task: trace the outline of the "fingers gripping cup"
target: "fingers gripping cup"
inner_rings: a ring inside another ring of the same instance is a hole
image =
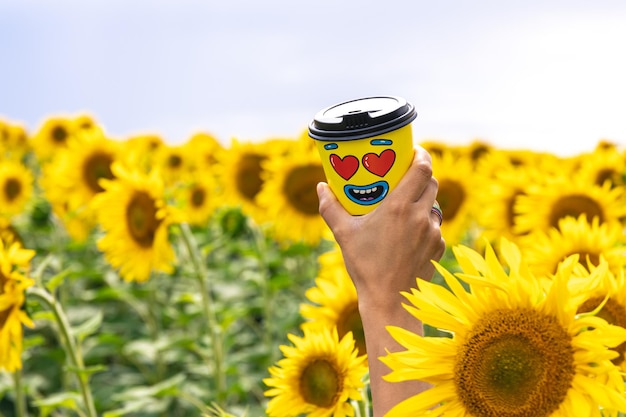
[[[417,116],[413,105],[402,98],[394,96],[376,96],[349,101],[331,106],[318,112],[309,125],[309,136],[316,140],[327,182],[340,202],[348,212],[354,215],[366,214],[375,208],[395,187],[410,166],[414,153],[411,123]]]

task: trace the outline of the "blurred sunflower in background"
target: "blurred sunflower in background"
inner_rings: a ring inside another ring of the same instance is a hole
[[[549,276],[555,274],[558,268],[558,264],[568,257],[575,254],[579,255],[580,261],[585,267],[598,266],[601,258],[605,260],[613,273],[617,273],[623,268],[626,261],[626,247],[624,243],[623,228],[620,222],[600,223],[597,216],[590,223],[583,214],[578,219],[571,217],[560,218],[558,227],[545,231],[538,229],[523,237],[518,242],[522,253],[532,272],[537,276]]]
[[[475,215],[480,231],[480,237],[484,237],[488,242],[494,242],[501,237],[505,237],[510,240],[515,241],[521,236],[515,232],[516,216],[514,208],[518,196],[525,194],[528,185],[541,180],[541,172],[534,167],[526,164],[514,165],[511,161],[511,153],[493,151],[481,161],[476,169],[475,180],[476,185],[472,191],[472,197],[475,201],[477,209]],[[484,239],[476,238],[478,243]]]
[[[597,216],[599,223],[619,222],[626,214],[626,207],[624,203],[625,187],[613,187],[608,181],[600,185],[588,182],[586,178],[566,170],[562,175],[554,174],[541,183],[535,183],[529,186],[526,193],[518,197],[514,208],[516,215],[515,233],[522,234],[537,230],[549,231],[552,227],[558,228],[560,218],[569,217],[577,218],[584,214],[589,221]]]
[[[147,280],[153,271],[172,273],[175,255],[169,240],[169,226],[174,221],[171,208],[166,205],[163,195],[164,191],[163,181],[157,171],[153,171],[148,175],[137,170],[129,171],[121,164],[115,163],[111,166],[114,179],[101,181],[104,191],[95,196],[93,202],[99,224],[104,234],[97,242],[97,246],[103,253],[108,262],[115,268],[119,269],[121,275],[124,280],[142,282]]]
[[[475,205],[473,197],[475,188],[475,171],[472,160],[466,155],[459,155],[448,147],[441,156],[432,155],[433,176],[437,179],[439,186],[437,196],[445,220],[441,227],[442,235],[449,246],[468,240],[474,240],[473,233]]]
[[[34,323],[23,309],[26,289],[34,284],[33,280],[24,275],[35,252],[31,250],[24,249],[17,243],[6,245],[0,239],[0,369],[12,372],[22,367],[21,356],[22,352],[23,326],[34,327]]]
[[[84,241],[96,224],[96,217],[90,205],[94,197],[104,190],[100,181],[104,179],[110,180],[114,178],[111,166],[117,160],[120,150],[120,143],[108,138],[100,131],[95,130],[91,132],[78,134],[69,139],[65,148],[58,151],[48,162],[43,165],[40,181],[41,186],[56,215],[65,225],[71,237],[80,242]]]
[[[7,217],[11,217],[22,213],[33,196],[34,177],[30,169],[20,162],[16,160],[12,160],[0,159],[0,215]]]
[[[319,203],[316,190],[317,183],[325,180],[325,176],[317,149],[310,146],[311,139],[305,140],[294,140],[284,153],[272,156],[263,161],[262,186],[256,198],[257,203],[273,221],[269,233],[280,242],[304,242],[310,245],[317,245],[324,236],[328,234],[327,227],[319,213]]]
[[[4,120],[0,117],[0,155],[4,155],[4,158],[15,160],[22,160],[27,153],[31,150],[30,147],[27,129],[22,124],[10,121]]]
[[[578,311],[581,314],[596,312],[597,316],[605,320],[610,324],[626,329],[626,281],[623,269],[614,273],[609,270],[600,274],[602,279],[596,280],[594,288],[590,290],[584,281],[587,277],[576,278],[571,280],[570,285],[573,294],[580,297]],[[618,355],[611,359],[612,363],[620,368],[623,376],[626,375],[626,341],[611,349]],[[602,264],[597,267],[602,268],[606,264]]]
[[[219,182],[219,197],[224,205],[232,207],[240,207],[243,213],[248,216],[255,222],[260,225],[273,220],[267,213],[266,209],[258,205],[257,198],[263,187],[264,177],[264,163],[276,155],[286,154],[287,145],[284,141],[270,140],[255,143],[243,142],[233,138],[229,146],[217,154],[217,162],[215,171]]]
[[[466,145],[460,145],[454,147],[456,153],[468,158],[472,161],[473,166],[478,166],[483,159],[489,157],[490,154],[496,150],[493,145],[486,141],[481,139],[475,139]]]
[[[623,187],[626,185],[624,175],[626,172],[626,160],[623,154],[615,147],[599,147],[593,151],[579,154],[574,157],[578,161],[577,166],[578,175],[586,179],[587,182],[601,186],[608,180],[612,188],[617,187]]]
[[[132,169],[138,169],[144,172],[149,172],[152,168],[155,156],[161,147],[166,146],[162,136],[155,134],[142,134],[131,136],[122,141],[122,160],[125,166]]]
[[[307,290],[305,294],[310,303],[301,303],[300,313],[306,320],[302,326],[321,326],[329,328],[337,328],[338,334],[341,339],[346,333],[351,333],[355,341],[355,347],[361,356],[366,354],[365,336],[359,311],[356,289],[350,277],[345,268],[339,248],[336,244],[334,249],[319,256],[318,260],[320,265],[318,275],[315,280],[315,286]]]
[[[205,225],[219,206],[219,202],[216,201],[216,185],[213,175],[207,173],[201,176],[194,176],[194,179],[188,181],[178,186],[174,192],[174,205],[179,211],[185,222],[197,226]]]
[[[73,116],[69,116],[57,115],[46,118],[41,125],[30,138],[30,146],[34,151],[39,161],[46,161],[54,155],[58,150],[66,148],[70,138],[81,132],[91,132],[100,130],[101,128],[91,116],[87,114],[80,114]]]
[[[200,175],[206,172],[213,172],[215,165],[217,162],[217,154],[225,149],[216,137],[206,132],[198,132],[191,136],[183,146],[187,149],[187,153],[192,161],[193,171]]]
[[[285,356],[269,369],[270,377],[263,380],[269,388],[264,394],[271,398],[266,409],[267,415],[271,417],[293,417],[303,415],[321,417],[331,415],[335,417],[354,416],[354,409],[350,401],[358,401],[362,399],[363,377],[368,373],[364,355],[359,356],[354,348],[354,341],[350,332],[340,339],[336,330],[324,327],[312,328],[303,328],[302,338],[292,334],[287,335],[293,346],[281,345],[280,349]]]
[[[405,295],[410,304],[406,309],[419,320],[449,333],[451,337],[424,337],[398,327],[389,327],[391,334],[406,350],[387,354],[382,360],[393,371],[384,378],[390,381],[421,380],[431,383],[433,387],[396,405],[387,416],[441,415],[495,417],[554,416],[570,417],[575,415],[600,416],[600,409],[626,411],[623,382],[619,370],[611,361],[616,355],[611,349],[626,341],[626,330],[591,314],[578,315],[580,306],[569,285],[572,276],[581,276],[579,291],[593,290],[595,282],[609,272],[606,266],[582,274],[576,254],[561,263],[549,286],[533,276],[525,264],[517,247],[511,242],[501,239],[501,260],[489,244],[483,256],[466,246],[454,246],[453,252],[462,270],[455,276],[440,265],[435,265],[449,288],[419,279],[417,287]],[[461,283],[469,285],[467,290]]]
[[[155,151],[152,166],[158,169],[163,179],[166,188],[174,188],[185,181],[190,175],[193,161],[190,155],[190,148],[183,145],[170,145],[164,144]]]
[[[451,146],[445,143],[445,141],[436,139],[424,139],[419,142],[419,146],[423,147],[431,156],[441,157],[445,153],[450,151]]]

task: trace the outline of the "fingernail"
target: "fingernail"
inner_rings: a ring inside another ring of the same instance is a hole
[[[317,190],[318,197],[322,197],[323,193],[325,193],[325,183],[321,182],[319,182],[316,187],[316,192]]]

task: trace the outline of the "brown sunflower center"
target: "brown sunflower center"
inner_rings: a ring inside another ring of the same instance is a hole
[[[203,187],[196,186],[191,190],[190,199],[191,204],[194,208],[198,208],[203,206],[205,202],[206,198],[206,191]]]
[[[491,148],[485,144],[477,144],[470,152],[470,159],[474,162],[476,162],[491,151]]]
[[[612,298],[609,298],[597,315],[599,317],[605,320],[610,324],[626,328],[626,307]],[[596,309],[605,299],[601,297],[593,297],[588,300],[579,307],[578,312],[581,313],[590,312]],[[626,342],[625,342],[612,349],[620,355],[611,361],[616,365],[620,365],[624,362],[626,353]]]
[[[181,156],[176,154],[170,154],[167,160],[167,166],[172,169],[177,169],[181,167],[182,165],[183,160]]]
[[[443,147],[439,145],[434,143],[430,144],[424,144],[422,145],[428,152],[430,154],[437,157],[441,157],[444,155],[445,151]]]
[[[573,351],[570,337],[564,328],[554,318],[529,309],[517,309],[513,310],[495,310],[487,314],[474,325],[460,351],[455,366],[455,383],[459,398],[471,415],[486,417],[505,417],[548,416],[558,409],[566,396],[575,374]]]
[[[595,183],[600,186],[602,186],[606,180],[610,181],[611,186],[614,187],[618,185],[618,184],[622,184],[621,177],[622,177],[621,173],[613,169],[606,168],[598,171],[596,175],[596,179]]]
[[[22,190],[22,184],[17,178],[10,177],[5,181],[4,186],[4,193],[6,200],[10,202],[17,198],[20,194]]]
[[[57,144],[63,144],[65,143],[68,136],[68,132],[66,128],[63,126],[55,126],[51,131],[51,137],[53,141]]]
[[[586,215],[587,220],[591,221],[594,217],[598,217],[599,222],[602,223],[605,221],[604,216],[604,212],[598,202],[586,195],[566,195],[557,200],[553,206],[549,218],[549,222],[550,226],[558,229],[559,225],[558,224],[559,220],[568,216],[577,218],[582,214]]]
[[[309,363],[302,372],[300,379],[300,393],[302,397],[307,403],[322,407],[330,407],[336,402],[340,394],[343,389],[341,377],[333,364],[325,359],[318,359]]]
[[[111,170],[111,165],[113,161],[113,157],[111,154],[104,152],[95,152],[86,159],[83,165],[83,178],[88,187],[95,193],[101,192],[104,190],[99,183],[99,179],[113,179],[114,176]]]
[[[128,205],[126,211],[126,220],[129,232],[131,236],[137,244],[145,248],[152,246],[155,235],[161,221],[156,218],[156,208],[154,199],[145,192],[136,192]]]
[[[446,219],[453,220],[464,203],[466,197],[466,193],[463,185],[456,181],[449,179],[442,179],[439,183],[439,187],[437,197],[437,201],[438,201]]]
[[[355,346],[358,350],[359,354],[362,355],[366,353],[366,349],[364,332],[360,314],[358,310],[358,304],[355,302],[346,307],[340,316],[337,325],[338,334],[340,339],[349,332],[352,332],[355,342]]]
[[[507,225],[509,230],[513,230],[516,223],[516,219],[515,204],[517,200],[520,195],[525,195],[524,191],[518,189],[510,195],[510,198],[506,202],[506,217]]]
[[[325,179],[323,169],[320,164],[312,164],[310,165],[298,166],[291,170],[287,175],[284,183],[283,190],[285,197],[292,207],[302,214],[312,216],[319,214],[318,208],[319,203],[316,191],[316,184]]]
[[[579,255],[579,262],[584,265],[591,265],[595,266],[599,265],[600,261],[600,255],[597,253],[586,251],[581,251],[583,250],[569,254],[568,256],[573,254],[576,253]]]
[[[262,169],[261,165],[265,158],[261,155],[250,153],[241,156],[235,178],[236,185],[237,189],[242,196],[248,200],[253,201],[256,196],[261,189],[263,184],[263,181],[261,177]]]

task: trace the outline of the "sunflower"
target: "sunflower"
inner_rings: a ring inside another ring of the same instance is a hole
[[[119,142],[111,140],[95,129],[90,133],[79,134],[69,139],[66,148],[60,150],[47,162],[43,166],[40,182],[42,188],[55,213],[61,220],[72,238],[77,241],[84,241],[96,224],[95,215],[90,205],[94,197],[103,191],[101,180],[114,178],[111,166],[119,154]]]
[[[476,170],[480,175],[497,178],[501,171],[507,172],[514,171],[527,171],[533,173],[532,181],[528,184],[541,183],[548,177],[556,173],[563,172],[564,169],[570,169],[565,159],[559,158],[554,154],[525,150],[493,149],[476,163]]]
[[[0,119],[0,154],[4,153],[5,157],[14,160],[21,160],[26,153],[30,151],[28,140],[28,136],[26,128],[23,125]]]
[[[597,315],[605,320],[609,323],[626,329],[626,290],[626,282],[624,270],[619,270],[615,274],[610,271],[602,274],[602,279],[596,281],[596,288],[589,290],[583,281],[586,278],[574,279],[569,283],[574,293],[578,293],[582,298],[578,311],[580,313],[588,313],[598,310]],[[618,353],[616,357],[611,360],[616,366],[620,367],[623,373],[626,374],[626,341],[617,346],[613,350]]]
[[[158,173],[154,170],[149,176],[137,171],[127,171],[121,164],[113,163],[112,170],[115,180],[101,180],[104,191],[95,196],[93,202],[99,223],[105,234],[97,242],[98,248],[103,251],[106,259],[115,268],[119,268],[121,276],[126,280],[142,282],[148,279],[152,271],[172,272],[175,255],[169,241],[168,229],[173,220],[172,212],[163,199],[163,183]]]
[[[196,172],[211,172],[217,162],[217,153],[224,150],[222,145],[215,136],[205,132],[199,132],[192,135],[184,145],[187,154],[193,161],[193,167]]]
[[[79,134],[101,131],[101,129],[96,123],[92,117],[86,114],[81,114],[77,116],[54,116],[48,117],[30,139],[30,145],[35,152],[40,161],[46,161],[54,155],[58,151],[66,148],[71,138]]]
[[[75,116],[74,116],[72,121],[75,129],[81,133],[93,134],[97,134],[101,135],[104,133],[102,128],[91,114],[85,113],[81,113]]]
[[[620,151],[616,148],[597,148],[592,152],[583,153],[579,155],[578,170],[581,177],[585,178],[590,183],[602,186],[606,180],[610,183],[612,188],[617,187],[621,187],[625,186],[624,175],[626,171],[626,161]]]
[[[336,243],[334,250],[324,253],[318,257],[320,266],[314,287],[308,289],[305,294],[306,298],[313,304],[303,303],[300,307],[300,313],[307,321],[302,325],[319,325],[330,328],[336,327],[340,338],[351,332],[356,344],[355,347],[361,355],[366,354],[366,347],[363,326],[358,308],[357,294],[353,283],[345,268],[342,255]]]
[[[595,150],[600,150],[600,151],[604,150],[617,149],[618,145],[615,141],[605,138],[598,140],[595,146]]]
[[[467,157],[472,161],[473,165],[479,164],[482,159],[489,156],[489,154],[495,151],[493,145],[486,141],[481,139],[473,139],[468,145],[455,147],[457,153],[459,153]]]
[[[425,139],[419,142],[419,144],[422,147],[432,156],[442,157],[445,153],[450,152],[452,147],[444,142],[443,140],[431,139]]]
[[[22,350],[23,326],[33,327],[35,325],[22,308],[25,301],[25,290],[34,284],[33,280],[24,276],[23,271],[28,268],[31,259],[34,255],[34,251],[22,249],[20,244],[6,245],[0,240],[0,368],[12,372],[22,367],[21,356]]]
[[[165,145],[163,138],[156,134],[144,134],[128,137],[126,140],[122,141],[122,150],[123,162],[128,168],[135,169],[140,169],[144,172],[149,172],[152,167],[156,153]]]
[[[515,231],[516,217],[514,206],[518,197],[526,193],[528,186],[541,180],[541,172],[534,167],[525,164],[515,165],[511,162],[510,153],[497,151],[492,151],[489,155],[485,156],[480,162],[476,172],[475,182],[477,185],[474,190],[476,206],[481,208],[476,211],[475,217],[482,236],[491,242],[502,236],[515,241],[520,237]],[[480,243],[484,239],[476,239]]]
[[[605,223],[600,224],[597,216],[590,223],[584,215],[580,215],[578,219],[567,217],[560,219],[558,228],[551,228],[548,232],[537,230],[519,240],[519,246],[532,272],[537,276],[546,276],[554,274],[557,270],[558,264],[571,255],[578,254],[582,264],[588,267],[598,265],[601,257],[606,260],[612,272],[616,273],[623,268],[626,254],[622,232],[622,226],[620,222]]]
[[[23,212],[27,204],[30,200],[33,194],[33,187],[34,177],[30,170],[20,162],[12,160],[0,160],[0,214],[6,216],[12,216]]]
[[[515,204],[516,222],[514,229],[516,234],[522,234],[537,230],[547,231],[553,227],[558,227],[560,218],[569,217],[577,218],[584,213],[589,221],[597,217],[600,223],[619,221],[626,215],[626,206],[624,202],[625,189],[621,187],[612,188],[611,183],[607,181],[600,185],[588,182],[586,178],[566,170],[563,174],[550,176],[545,182],[529,186],[525,195],[520,195]]]
[[[157,168],[161,174],[166,187],[174,187],[179,183],[183,181],[190,176],[193,161],[190,154],[190,148],[180,145],[172,145],[164,144],[155,151],[153,162],[153,166]]]
[[[472,231],[474,220],[473,192],[475,172],[472,160],[466,155],[458,155],[449,148],[441,156],[432,155],[433,176],[438,180],[439,186],[437,198],[444,216],[444,221],[441,228],[442,234],[445,240],[449,245],[453,245],[467,238],[466,234]]]
[[[185,221],[193,225],[204,225],[209,219],[216,209],[218,204],[215,199],[215,179],[209,174],[202,176],[198,176],[193,180],[185,183],[176,188],[174,197],[176,206],[179,210]]]
[[[319,202],[317,197],[316,188],[317,183],[326,180],[317,149],[310,146],[300,141],[292,141],[291,147],[284,155],[275,155],[265,160],[263,166],[263,185],[256,198],[257,204],[265,210],[267,215],[273,220],[271,228],[272,235],[281,242],[296,242],[301,241],[311,245],[317,245],[325,235],[327,227],[319,213]]]
[[[285,357],[268,369],[271,377],[263,380],[269,388],[264,395],[273,398],[269,401],[266,411],[269,417],[293,417],[305,414],[310,417],[323,417],[328,416],[341,417],[354,415],[354,409],[350,401],[363,399],[360,390],[363,386],[362,378],[367,374],[365,356],[358,356],[354,347],[354,341],[350,333],[339,339],[336,329],[321,328],[303,328],[302,338],[292,334],[287,335],[293,346],[282,345],[280,348]]]
[[[576,254],[562,263],[547,287],[534,277],[524,263],[518,248],[512,242],[502,239],[501,244],[502,259],[498,259],[492,247],[487,245],[484,258],[468,247],[455,246],[453,252],[463,271],[455,276],[440,265],[435,264],[450,289],[419,279],[417,287],[405,295],[411,305],[404,306],[417,319],[450,333],[450,337],[424,337],[397,327],[389,327],[390,334],[407,350],[387,354],[382,360],[393,371],[384,377],[389,381],[421,380],[431,383],[433,387],[398,404],[389,412],[388,416],[429,415],[521,417],[531,416],[600,416],[600,409],[626,411],[626,399],[619,370],[611,361],[616,355],[611,349],[626,340],[626,329],[612,325],[592,314],[580,315],[568,284],[574,270],[580,266]],[[580,281],[589,289],[609,268],[595,268]],[[464,281],[470,288],[465,288],[460,281]]]
[[[217,163],[215,169],[220,188],[220,200],[226,205],[234,207],[241,207],[244,214],[250,217],[258,224],[262,224],[272,220],[264,208],[258,205],[257,196],[263,187],[263,164],[273,156],[283,154],[285,147],[283,142],[266,141],[260,142],[241,142],[233,138],[230,146],[217,153]]]

